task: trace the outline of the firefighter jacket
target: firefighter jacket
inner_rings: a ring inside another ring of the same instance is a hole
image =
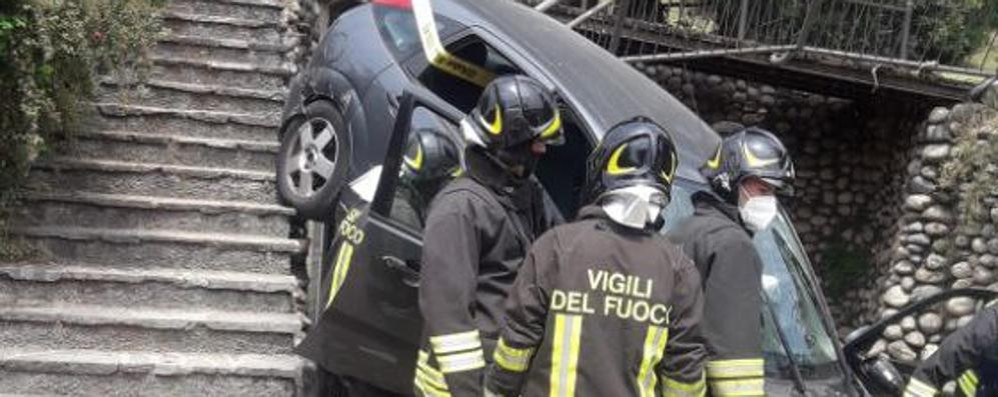
[[[590,206],[582,209],[579,221],[556,228],[542,236],[532,247],[514,284],[506,305],[505,323],[486,378],[486,395],[521,396],[656,396],[699,396],[705,392],[703,365],[706,354],[698,328],[702,304],[699,277],[692,262],[676,247],[656,233],[625,228],[608,219],[601,208]]]
[[[956,380],[959,392],[966,396],[998,396],[998,306],[992,305],[978,313],[972,321],[946,338],[936,352],[921,363],[913,374],[904,393],[904,397],[929,397],[938,395],[943,385],[950,380]]]
[[[755,396],[764,394],[764,362],[762,356],[761,292],[762,261],[752,243],[750,235],[742,225],[736,207],[721,201],[709,193],[700,192],[693,195],[695,210],[693,215],[668,234],[670,240],[677,244],[694,262],[701,277],[704,294],[704,318],[701,326],[709,354],[707,366],[707,383],[713,396]]]
[[[471,164],[468,176],[457,178],[441,190],[432,202],[425,228],[419,297],[424,327],[414,382],[418,394],[429,396],[481,396],[482,375],[496,343],[504,300],[533,238],[561,220],[556,210],[544,205],[543,191],[535,179],[525,182],[514,188],[494,165],[485,161]],[[469,162],[482,160],[469,155]]]

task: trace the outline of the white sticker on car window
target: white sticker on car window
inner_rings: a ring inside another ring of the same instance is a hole
[[[372,168],[357,178],[349,184],[352,191],[356,194],[364,201],[369,203],[373,201],[379,183],[382,170],[382,166],[379,165]]]

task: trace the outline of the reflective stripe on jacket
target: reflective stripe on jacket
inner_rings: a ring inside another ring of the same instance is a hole
[[[698,330],[702,301],[699,278],[691,261],[676,247],[657,234],[626,229],[609,221],[599,207],[585,207],[581,213],[581,220],[552,230],[538,239],[528,255],[506,302],[506,320],[486,378],[487,390],[494,395],[531,397],[536,396],[702,396],[705,392],[703,365],[706,353]]]

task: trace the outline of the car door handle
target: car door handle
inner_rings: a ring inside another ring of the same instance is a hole
[[[384,256],[381,258],[383,264],[398,275],[403,283],[414,288],[419,288],[420,272],[414,268],[417,267],[412,265],[409,262],[393,256]]]

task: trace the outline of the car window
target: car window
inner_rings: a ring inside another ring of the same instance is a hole
[[[422,50],[421,43],[414,14],[411,9],[394,6],[374,4],[373,8],[375,21],[383,40],[397,61],[404,61]],[[439,36],[443,39],[448,38],[465,27],[453,20],[435,13],[435,18]]]
[[[464,112],[469,112],[475,105],[484,87],[474,84],[446,71],[429,65],[426,60],[416,57],[407,65],[407,69],[427,88],[458,109]],[[447,51],[456,57],[485,69],[497,76],[501,75],[521,73],[520,69],[513,64],[509,59],[475,34],[470,34],[446,45]]]
[[[788,218],[782,211],[769,228],[755,235],[753,242],[763,262],[763,287],[768,306],[763,308],[763,352],[765,360],[767,378],[793,379],[791,364],[796,364],[803,377],[810,379],[823,379],[842,375],[831,331],[825,326],[824,315],[816,295],[817,287],[809,282],[806,273],[810,264]],[[663,214],[665,220],[662,233],[675,228],[693,214],[694,208],[691,198],[693,192],[703,189],[684,183],[677,183],[672,190],[672,199]]]
[[[407,160],[412,162],[418,157],[422,157],[427,154],[409,153],[402,151],[403,160],[397,169],[384,171],[398,177],[395,183],[385,187],[385,191],[376,192],[379,196],[383,195],[390,196],[391,204],[388,208],[388,213],[382,214],[392,222],[409,230],[418,235],[422,232],[429,205],[436,194],[452,176],[440,178],[428,179],[416,174],[411,167],[406,165]],[[424,107],[418,106],[413,109],[412,118],[409,129],[409,134],[418,131],[429,129],[442,132],[454,142],[460,142],[457,126],[442,116]]]

